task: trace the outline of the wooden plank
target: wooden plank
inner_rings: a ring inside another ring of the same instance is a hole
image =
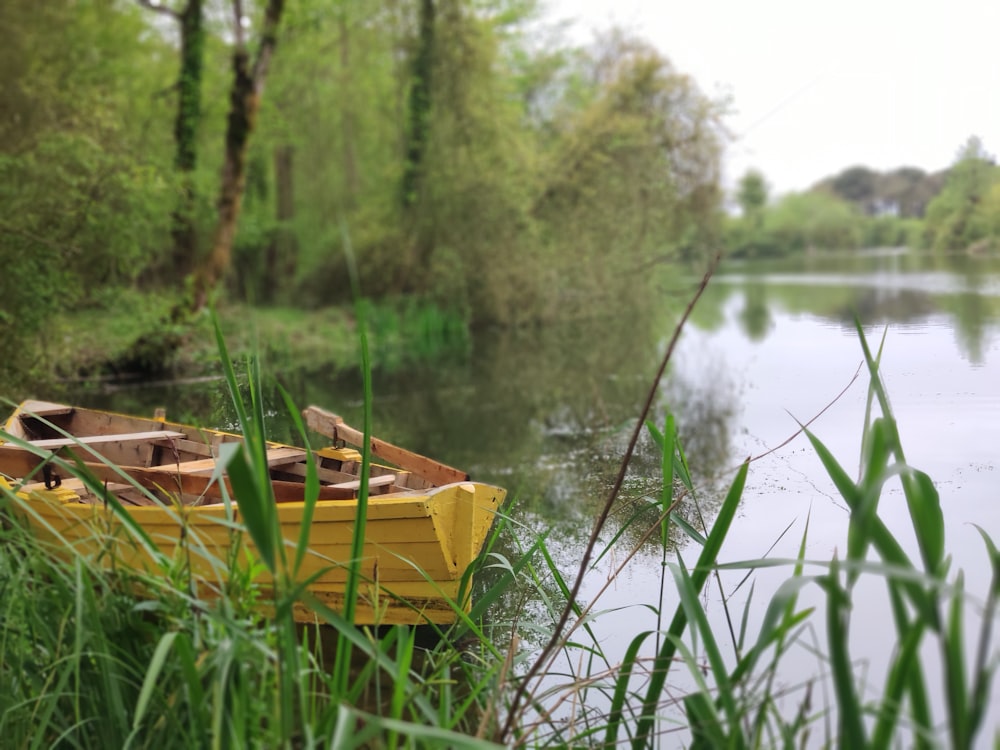
[[[74,415],[73,422],[74,428],[72,432],[76,434],[96,435],[125,434],[151,431],[153,432],[170,430],[181,431],[187,429],[185,426],[158,422],[156,420],[93,410],[77,409]]]
[[[390,486],[394,484],[397,476],[393,474],[389,474],[370,478],[368,484],[369,488],[381,487],[386,486]],[[355,490],[359,490],[361,485],[361,479],[340,483],[328,486],[335,488]]]
[[[85,436],[70,438],[47,439],[28,441],[35,447],[48,450],[74,446],[79,444],[90,445],[96,445],[119,442],[138,442],[169,438],[185,438],[185,433],[168,431],[154,431]]]
[[[18,416],[37,416],[42,417],[72,414],[75,410],[71,406],[43,401],[31,400],[27,400],[18,407]]]
[[[169,438],[164,438],[151,441],[156,445],[160,447],[165,447],[176,450],[179,453],[189,453],[206,457],[214,455],[212,447],[206,443],[198,441],[183,439]]]
[[[74,478],[62,480],[59,486],[64,489],[68,489],[81,494],[89,494],[90,491],[82,480]],[[30,492],[46,490],[44,482],[32,482],[19,487],[18,491]]]
[[[190,474],[210,474],[215,470],[216,458],[201,459],[172,464],[166,463],[157,468],[169,473]],[[305,459],[306,452],[302,449],[292,447],[271,448],[267,452],[268,464],[270,468],[280,467],[286,464],[292,464]]]
[[[0,446],[0,472],[14,478],[22,478],[29,475],[41,466],[45,462],[46,458],[41,458],[24,449],[8,443]]]
[[[330,484],[344,482],[356,478],[357,475],[333,469],[329,469],[321,466],[316,466],[317,476],[320,482]],[[293,476],[305,478],[307,473],[307,468],[305,462],[300,462],[276,467],[276,471]]]
[[[470,478],[467,473],[373,437],[370,442],[371,453],[423,478],[438,486],[458,482],[466,481]],[[308,427],[318,433],[334,439],[360,446],[364,443],[364,433],[345,424],[340,416],[316,406],[310,406],[302,412]]]
[[[204,498],[210,501],[222,501],[223,491],[219,481],[214,481],[208,476],[176,473],[163,468],[121,467],[112,467],[98,463],[85,463],[86,468],[100,481],[124,481],[121,472],[137,484],[150,490],[159,490],[171,495],[187,495]],[[304,500],[304,485],[297,482],[272,481],[272,485],[277,502],[295,502]],[[355,498],[356,492],[348,488],[326,487],[321,485],[319,495],[320,500],[349,500]],[[228,478],[223,478],[229,498],[234,498],[232,488]]]
[[[272,468],[279,467],[285,464],[292,464],[306,459],[306,450],[292,447],[279,447],[277,448],[268,448],[267,453],[268,466]]]

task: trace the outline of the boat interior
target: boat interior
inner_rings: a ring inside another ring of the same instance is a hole
[[[21,489],[29,491],[60,487],[76,493],[82,502],[99,502],[108,491],[126,505],[154,505],[156,500],[187,505],[202,505],[223,502],[223,487],[216,474],[216,463],[223,443],[243,441],[239,435],[213,430],[207,430],[167,422],[162,412],[149,419],[89,410],[45,402],[25,402],[5,426],[5,431],[32,447],[9,441],[0,449],[0,470],[16,479],[27,479]],[[320,499],[354,499],[360,487],[361,454],[340,440],[334,446],[312,452],[320,486]],[[307,470],[307,450],[269,442],[266,457],[277,502],[302,501]],[[414,472],[372,463],[367,486],[371,497],[431,488],[434,483]],[[73,476],[44,460],[47,453],[80,461],[104,485],[97,489]],[[19,454],[19,461],[13,460],[13,453]]]

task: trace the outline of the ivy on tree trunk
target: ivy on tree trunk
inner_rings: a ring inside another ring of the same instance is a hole
[[[179,17],[181,33],[181,70],[178,86],[178,107],[175,129],[176,152],[175,165],[181,174],[182,186],[181,202],[174,214],[172,235],[173,241],[173,265],[180,279],[184,277],[194,268],[197,257],[197,234],[194,217],[195,200],[194,173],[197,163],[197,133],[201,115],[201,88],[203,69],[205,34],[203,20],[203,0],[189,0]]]
[[[197,230],[194,217],[195,201],[194,173],[197,165],[197,133],[201,118],[201,88],[203,75],[205,40],[204,15],[204,0],[189,0],[180,11],[151,0],[138,0],[140,5],[152,11],[172,18],[179,25],[181,66],[177,83],[178,101],[174,127],[175,149],[174,164],[180,175],[181,193],[179,203],[173,208],[171,234],[173,246],[169,260],[169,267],[178,279],[183,279],[194,269],[198,254]]]
[[[194,281],[193,309],[197,311],[205,305],[209,294],[213,291],[229,267],[245,184],[248,142],[254,128],[267,73],[277,40],[277,33],[284,8],[284,0],[268,0],[256,56],[252,64],[240,31],[242,22],[241,2],[234,2],[237,36],[233,57],[233,82],[230,95],[230,110],[227,121],[224,161],[217,205],[218,214],[209,254],[195,272]]]
[[[428,137],[432,102],[431,93],[431,82],[434,52],[434,35],[435,13],[434,0],[420,0],[419,29],[418,45],[413,64],[413,79],[409,95],[407,153],[402,182],[402,206],[408,208],[415,204]]]

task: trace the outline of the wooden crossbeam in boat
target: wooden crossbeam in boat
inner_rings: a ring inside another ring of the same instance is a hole
[[[138,442],[169,438],[185,438],[185,433],[161,430],[155,431],[86,436],[70,438],[45,439],[29,441],[32,446],[49,450],[73,446],[79,444],[94,445],[118,442]]]
[[[209,474],[215,469],[216,461],[215,457],[183,462],[176,464],[164,464],[157,468],[166,472],[184,474]],[[287,447],[272,448],[267,451],[267,458],[269,467],[273,468],[288,464],[293,464],[305,459],[306,452],[302,449]]]
[[[333,485],[354,480],[358,475],[348,472],[319,466],[317,461],[316,469],[317,477],[320,482],[328,485]],[[307,477],[307,466],[303,461],[275,467],[281,473],[303,478]],[[407,474],[404,472],[388,472],[398,477]]]
[[[180,453],[188,453],[208,457],[214,456],[217,451],[213,451],[213,445],[204,442],[193,440],[164,437],[164,438],[151,441],[156,445],[173,449]],[[222,441],[213,444],[217,447]]]
[[[370,440],[371,453],[427,480],[436,485],[467,481],[470,477],[467,473],[373,437]],[[364,433],[346,424],[341,417],[317,406],[311,406],[303,411],[303,416],[309,428],[320,434],[358,446],[364,445]]]
[[[375,477],[370,477],[368,483],[369,489],[374,488],[393,485],[396,480],[396,474],[388,474]],[[328,486],[333,488],[340,489],[358,490],[361,486],[361,479],[340,483]]]
[[[142,494],[142,492],[133,485],[126,482],[119,476],[120,482],[105,481],[102,489],[107,493],[114,496],[125,505],[140,506],[155,506],[157,501]],[[61,480],[59,490],[69,490],[76,493],[79,497],[80,502],[93,504],[101,502],[102,493],[95,494],[82,480],[75,478]],[[19,492],[31,493],[44,491],[49,489],[43,482],[27,483],[17,488]]]
[[[19,409],[18,416],[23,417],[39,417],[56,416],[70,414],[74,411],[73,407],[65,405],[42,401],[29,400],[22,403]]]

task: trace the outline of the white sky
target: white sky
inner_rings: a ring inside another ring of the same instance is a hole
[[[726,120],[735,138],[727,150],[724,181],[730,186],[750,167],[761,169],[776,193],[805,189],[820,179],[857,163],[884,170],[905,165],[932,171],[947,167],[969,135],[979,135],[991,155],[1000,152],[1000,2],[993,0],[670,0],[548,0],[548,20],[575,19],[569,38],[589,42],[593,33],[617,25],[640,34],[667,55],[681,72],[691,74],[709,96],[730,95],[732,115]]]

